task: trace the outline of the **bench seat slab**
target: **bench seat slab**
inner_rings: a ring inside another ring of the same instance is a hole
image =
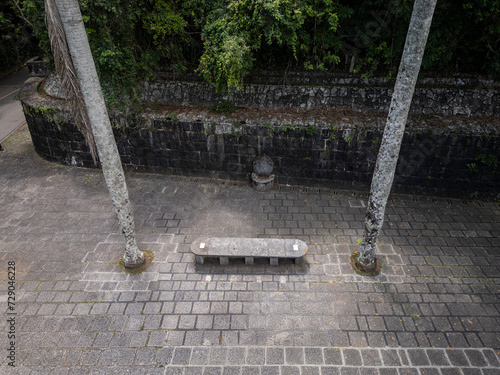
[[[234,238],[213,237],[209,238],[200,238],[193,242],[190,249],[195,256],[196,263],[200,264],[204,264],[204,258],[211,257],[218,257],[220,260],[220,264],[228,264],[229,258],[245,258],[245,264],[254,264],[254,258],[259,257],[270,258],[270,265],[278,265],[278,258],[290,258],[295,260],[295,264],[301,264],[308,249],[306,244],[302,241],[294,239],[273,239],[251,238]]]

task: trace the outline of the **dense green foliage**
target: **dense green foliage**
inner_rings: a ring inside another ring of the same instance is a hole
[[[108,98],[122,101],[125,97],[133,99],[139,81],[151,77],[155,66],[172,67],[178,71],[195,71],[220,91],[233,90],[241,87],[247,74],[261,70],[302,70],[353,71],[368,76],[374,74],[393,75],[397,70],[405,39],[413,4],[410,0],[242,0],[79,0],[97,67]],[[500,76],[500,0],[439,0],[423,64],[423,70],[440,74],[475,73]],[[18,0],[48,55],[43,16],[43,0]],[[6,19],[3,14],[0,18],[0,27],[12,28]],[[10,4],[11,16],[17,10]]]
[[[0,73],[8,71],[8,70],[22,65],[25,61],[39,52],[37,39],[33,37],[33,24],[26,19],[24,13],[16,7],[17,2],[11,0],[6,2],[4,1],[0,2]]]

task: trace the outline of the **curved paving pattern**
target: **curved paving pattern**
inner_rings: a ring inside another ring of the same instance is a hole
[[[179,374],[500,374],[500,226],[500,207],[498,203],[422,196],[392,196],[387,211],[387,220],[378,251],[385,268],[376,279],[356,275],[347,263],[361,236],[366,194],[356,191],[280,186],[269,192],[257,192],[240,182],[146,174],[128,174],[128,184],[135,211],[139,245],[156,253],[155,263],[141,275],[122,274],[117,262],[124,248],[100,171],[59,166],[43,161],[34,154],[25,127],[3,143],[6,150],[0,155],[0,255],[2,312],[7,312],[7,261],[16,261],[17,297],[17,371],[9,371],[5,354],[0,359],[0,373],[39,374],[98,374],[102,373]],[[196,266],[189,244],[201,236],[264,238],[297,238],[309,244],[303,267],[285,262],[275,267],[260,262],[250,266],[234,259],[227,267],[213,262]],[[0,346],[7,348],[7,320],[1,319]]]

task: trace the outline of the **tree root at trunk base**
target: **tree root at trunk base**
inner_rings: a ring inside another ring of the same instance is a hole
[[[359,252],[360,251],[357,251],[352,254],[350,259],[350,263],[354,271],[358,274],[364,276],[376,276],[380,273],[382,269],[382,264],[377,260],[379,259],[375,259],[375,263],[374,267],[368,268],[364,266],[360,263],[358,262]]]
[[[142,273],[145,269],[147,269],[152,262],[155,256],[153,252],[150,250],[145,250],[143,251],[145,260],[142,264],[135,268],[126,268],[122,257],[119,261],[119,264],[121,268],[125,273],[132,274],[138,274]]]

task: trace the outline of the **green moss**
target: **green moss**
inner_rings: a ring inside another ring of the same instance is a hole
[[[382,265],[377,259],[375,260],[376,264],[374,269],[372,270],[367,270],[358,262],[359,252],[359,251],[352,253],[350,260],[350,263],[354,271],[358,274],[362,276],[368,276],[372,277],[376,276],[380,273],[382,269]]]
[[[52,108],[45,106],[33,106],[32,109],[36,115],[43,115],[52,116],[55,112],[56,111]]]
[[[231,101],[227,100],[225,100],[212,107],[211,106],[211,111],[215,112],[216,113],[221,113],[229,115],[230,114],[234,113],[236,110],[236,108]]]
[[[119,264],[120,268],[126,273],[129,274],[139,274],[146,270],[152,262],[155,256],[153,252],[150,250],[144,250],[145,262],[139,267],[135,269],[131,269],[125,268],[123,259],[122,258],[119,260]]]

